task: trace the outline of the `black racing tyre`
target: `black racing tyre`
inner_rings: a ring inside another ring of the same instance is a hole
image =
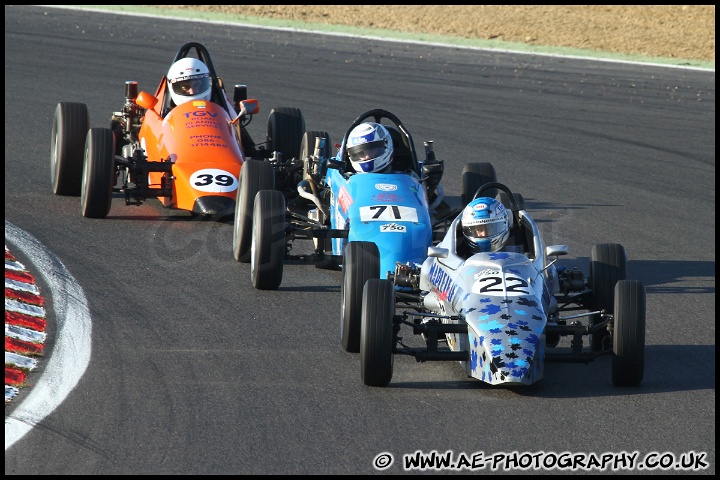
[[[515,228],[519,227],[520,221],[519,213],[514,213],[511,200],[508,193],[503,191],[498,191],[496,198],[502,203],[510,214],[513,215],[513,223],[512,227]],[[512,192],[517,208],[518,212],[525,209],[525,204],[523,196],[520,193]]]
[[[251,254],[251,276],[253,285],[256,289],[265,290],[273,290],[278,288],[282,281],[283,268],[286,246],[285,198],[281,192],[274,190],[262,190],[257,193],[254,205]]]
[[[461,199],[463,207],[469,203],[473,198],[478,189],[486,183],[497,182],[497,178],[494,166],[490,163],[482,162],[470,163],[465,164],[462,171],[461,186]],[[496,190],[489,190],[485,195],[489,197],[494,197],[498,194]]]
[[[305,132],[305,121],[302,113],[298,108],[282,107],[272,109],[269,115],[267,127],[267,145],[273,151],[278,151],[282,153],[282,160],[287,161],[293,158],[300,158],[300,146],[303,135]]]
[[[592,310],[603,310],[607,313],[613,312],[615,286],[618,281],[626,279],[627,261],[624,247],[619,244],[595,244],[591,250],[589,274],[589,285],[592,290],[590,306]],[[605,341],[609,336],[609,331],[602,330],[590,335],[591,351],[598,351],[609,349],[610,345]],[[598,324],[602,318],[598,315],[593,317],[592,324]]]
[[[497,196],[497,199],[504,205],[507,210],[512,211],[512,207],[509,198],[508,194],[506,192],[500,191]],[[523,196],[519,193],[513,192],[513,195],[519,211],[525,209],[525,204]]]
[[[85,142],[87,133],[90,128],[90,121],[87,106],[81,103],[62,102],[57,105],[53,120],[51,140],[51,181],[53,193],[57,195],[74,196],[80,196],[82,180]]]
[[[306,159],[315,153],[315,145],[317,137],[324,137],[326,140],[322,154],[325,159],[329,159],[332,155],[332,146],[330,136],[326,131],[306,131],[302,137],[300,149],[300,157],[303,161],[303,170],[300,174],[300,178],[296,178],[295,185],[304,178],[308,178],[310,173],[308,170],[310,166]],[[325,236],[324,245],[324,252],[332,252],[332,238]],[[302,197],[298,197],[298,201],[304,205],[308,205],[312,208],[316,208],[313,202]],[[318,239],[314,239],[314,243],[316,248],[318,247]]]
[[[113,131],[108,128],[91,128],[87,133],[84,156],[81,191],[81,200],[82,216],[89,218],[104,218],[108,215],[111,205],[113,189],[116,180],[115,157],[114,153],[115,137]]]
[[[251,254],[252,230],[254,203],[257,192],[264,190],[275,190],[275,172],[272,164],[259,160],[247,159],[242,165],[236,199],[234,217],[233,240],[233,255],[236,260],[243,263],[249,263]]]
[[[379,250],[376,244],[372,242],[351,241],[345,247],[343,254],[343,280],[341,288],[341,342],[344,350],[351,353],[356,353],[360,351],[360,337],[363,289],[367,280],[380,277],[380,257]]]
[[[643,378],[644,372],[644,358],[646,315],[646,294],[644,285],[638,280],[619,280],[615,287],[614,321],[612,365],[612,381],[615,386],[626,387],[639,385]]]
[[[393,350],[395,295],[394,286],[391,281],[377,278],[370,280],[365,284],[362,311],[362,320],[360,350],[361,377],[366,386],[386,387],[391,381],[393,372]]]
[[[332,155],[332,146],[330,136],[326,131],[306,131],[303,135],[301,140],[299,158],[305,161],[305,159],[315,153],[315,145],[317,136],[326,138],[324,149],[322,153],[324,158],[329,159]],[[307,171],[309,164],[304,162],[303,177],[307,178],[310,172]]]

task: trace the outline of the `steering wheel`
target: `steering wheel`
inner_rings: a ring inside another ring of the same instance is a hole
[[[404,142],[411,152],[413,165],[416,167],[415,170],[419,170],[417,157],[412,137],[403,125],[400,119],[392,113],[383,109],[374,109],[365,112],[356,118],[347,130],[343,137],[343,143],[345,143],[350,134],[353,129],[365,121],[370,120],[381,125],[381,119],[387,119],[392,122],[403,138]],[[350,166],[350,161],[347,149],[344,144],[342,147],[342,161],[343,165]]]
[[[515,226],[520,224],[519,208],[514,193],[505,185],[498,182],[487,182],[478,189],[473,197],[473,200],[483,196],[482,194],[489,190],[496,189],[505,192],[507,195],[510,206],[510,209],[513,215]]]

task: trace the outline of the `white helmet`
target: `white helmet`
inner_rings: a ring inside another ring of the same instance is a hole
[[[200,60],[190,57],[186,57],[174,63],[170,68],[168,72],[167,77],[170,94],[175,105],[180,105],[191,100],[209,100],[211,96],[211,81],[209,71],[206,65]]]
[[[356,126],[349,134],[346,144],[348,155],[352,165],[356,172],[362,173],[381,172],[389,166],[392,160],[393,154],[393,143],[389,132],[384,126],[377,123],[367,122]]]
[[[475,252],[492,252],[500,250],[505,244],[509,236],[509,222],[508,211],[501,202],[489,197],[480,197],[470,202],[463,211],[461,220],[463,233],[467,239],[471,249]]]

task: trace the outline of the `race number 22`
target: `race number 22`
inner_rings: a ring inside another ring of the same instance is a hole
[[[473,293],[487,294],[500,293],[504,293],[508,295],[525,295],[529,294],[528,287],[528,282],[523,278],[507,275],[505,278],[505,282],[504,289],[502,278],[498,276],[486,276],[479,279],[477,281],[473,286]]]

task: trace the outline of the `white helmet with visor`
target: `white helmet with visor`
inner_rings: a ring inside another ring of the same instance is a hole
[[[190,57],[186,57],[176,62],[171,66],[167,76],[170,94],[175,105],[180,105],[192,100],[209,100],[211,96],[211,90],[212,86],[209,71],[206,65],[200,60]]]

